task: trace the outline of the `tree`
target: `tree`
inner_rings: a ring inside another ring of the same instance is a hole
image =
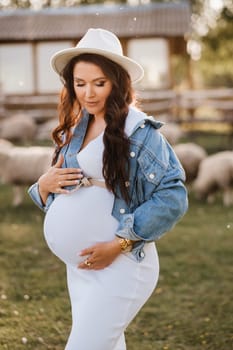
[[[205,86],[217,86],[215,87],[224,86],[233,86],[233,73],[232,68],[233,46],[232,38],[233,28],[233,10],[229,7],[224,7],[221,12],[215,27],[210,29],[207,35],[202,38],[202,56],[199,64],[199,68],[201,73],[205,78],[204,83]]]

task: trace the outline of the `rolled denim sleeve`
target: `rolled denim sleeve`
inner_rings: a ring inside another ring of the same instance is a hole
[[[36,205],[42,210],[46,213],[54,199],[54,194],[51,193],[49,194],[47,199],[45,205],[43,203],[40,196],[39,190],[39,186],[37,182],[36,182],[28,189],[28,193],[31,198]]]
[[[170,231],[183,215],[184,215],[188,208],[188,202],[187,191],[184,185],[184,177],[182,174],[182,169],[175,169],[170,167],[163,179],[152,195],[150,199],[146,201],[135,209],[133,213],[122,215],[117,232],[117,235],[137,241],[141,240],[145,242],[150,242],[159,239],[165,232]]]

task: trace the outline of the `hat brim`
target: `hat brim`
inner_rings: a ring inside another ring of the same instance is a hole
[[[103,56],[109,59],[123,67],[129,74],[131,78],[132,83],[137,83],[142,79],[144,75],[144,71],[140,64],[129,58],[128,57],[119,55],[105,51],[106,50],[87,48],[71,48],[69,49],[65,49],[58,52],[52,56],[50,62],[52,67],[54,71],[60,75],[67,64],[72,58],[80,55],[86,53],[94,54],[98,54]]]

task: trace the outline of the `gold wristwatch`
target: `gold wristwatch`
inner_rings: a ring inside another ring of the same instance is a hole
[[[129,239],[123,238],[118,236],[117,239],[118,237],[118,241],[120,245],[122,253],[123,252],[130,252],[132,250],[133,244],[131,240]]]

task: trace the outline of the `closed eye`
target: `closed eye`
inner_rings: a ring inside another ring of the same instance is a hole
[[[101,82],[97,82],[96,85],[96,86],[101,87],[103,87],[105,85],[106,81],[99,81]]]
[[[106,81],[102,82],[95,83],[95,86],[100,87],[101,87],[105,86],[105,82]],[[76,87],[83,87],[86,85],[83,83],[78,83],[77,82]]]
[[[98,78],[96,79],[95,79],[91,82],[96,85],[94,86],[100,87],[104,87],[107,81],[106,79],[102,79]],[[74,80],[76,87],[84,87],[86,84],[87,83],[83,80],[78,78],[74,78]]]

